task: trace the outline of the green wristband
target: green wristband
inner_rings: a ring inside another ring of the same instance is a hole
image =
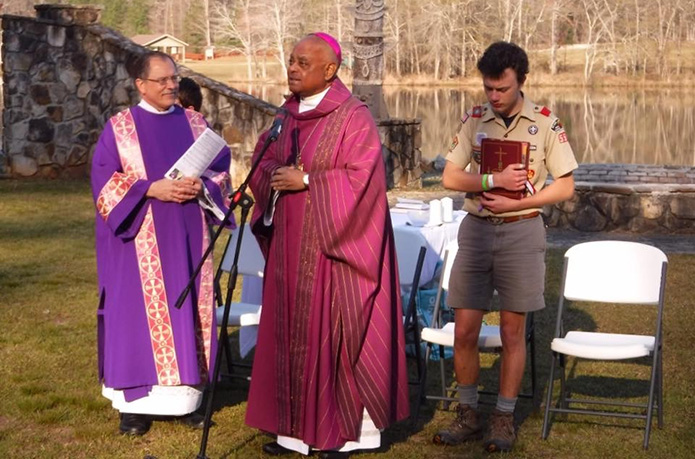
[[[482,179],[482,187],[483,191],[488,191],[488,185],[487,180],[488,174],[483,174]]]

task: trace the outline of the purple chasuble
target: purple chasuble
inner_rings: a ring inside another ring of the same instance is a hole
[[[151,386],[197,385],[206,382],[216,346],[216,331],[211,277],[213,260],[208,260],[181,309],[175,309],[174,304],[200,259],[208,241],[206,223],[216,221],[193,200],[180,204],[145,197],[149,186],[160,178],[187,149],[207,125],[200,114],[177,107],[170,114],[154,114],[136,106],[113,117],[104,128],[95,150],[91,170],[92,192],[97,206],[96,225],[97,266],[99,282],[98,334],[99,358],[99,378],[106,387],[123,390],[128,401],[145,396]],[[202,179],[216,204],[224,209],[230,159],[229,149],[224,147]]]
[[[366,105],[354,98],[340,80],[336,80],[316,109],[298,114],[298,98],[292,97],[283,105],[288,114],[280,137],[269,149],[250,185],[257,202],[252,220],[252,226],[266,257],[262,313],[252,375],[246,419],[247,424],[265,431],[296,438],[317,449],[334,449],[358,439],[364,407],[380,430],[409,414],[401,303],[392,228],[386,195],[386,180],[378,131]],[[283,193],[277,202],[273,226],[264,228],[262,214],[268,203],[270,174],[279,166],[299,163],[311,176],[308,190]],[[258,140],[257,155],[267,133]]]

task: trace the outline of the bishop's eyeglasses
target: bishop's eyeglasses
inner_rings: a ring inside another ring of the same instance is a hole
[[[159,79],[141,78],[143,80],[154,82],[158,84],[163,87],[166,86],[169,81],[170,81],[175,84],[179,83],[181,79],[181,75],[172,75],[172,76],[157,78]]]

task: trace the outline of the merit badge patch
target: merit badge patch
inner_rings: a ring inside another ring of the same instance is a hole
[[[558,139],[560,143],[564,143],[568,142],[567,136],[566,132],[562,131],[558,136]]]
[[[555,119],[555,120],[551,126],[551,130],[557,133],[562,131],[563,130],[563,126],[559,119]]]
[[[538,129],[537,125],[530,125],[528,129],[529,134],[534,135],[536,135],[538,131]]]
[[[455,149],[459,142],[458,140],[458,136],[455,136],[453,139],[451,144],[449,148],[449,152],[451,152]]]
[[[481,162],[481,151],[479,150],[472,150],[472,158],[475,163],[480,164]]]

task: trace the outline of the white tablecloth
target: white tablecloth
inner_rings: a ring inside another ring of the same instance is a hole
[[[438,262],[443,259],[444,249],[449,242],[456,239],[460,223],[467,213],[460,211],[454,212],[454,221],[436,226],[428,226],[418,227],[409,225],[407,213],[392,211],[391,215],[394,231],[416,231],[423,235],[428,245],[420,281],[420,287],[433,279]],[[241,301],[251,303],[261,302],[262,292],[262,279],[255,277],[243,277]],[[240,350],[243,357],[255,346],[257,335],[257,326],[247,326],[240,329]],[[413,248],[414,251],[420,248]]]
[[[454,212],[454,221],[435,226],[425,226],[419,227],[409,225],[407,213],[392,210],[391,215],[394,231],[411,231],[418,232],[423,235],[428,245],[420,280],[420,287],[432,280],[435,274],[437,263],[443,259],[445,246],[449,243],[457,238],[459,226],[466,214],[463,210]],[[420,248],[413,248],[414,251]]]

